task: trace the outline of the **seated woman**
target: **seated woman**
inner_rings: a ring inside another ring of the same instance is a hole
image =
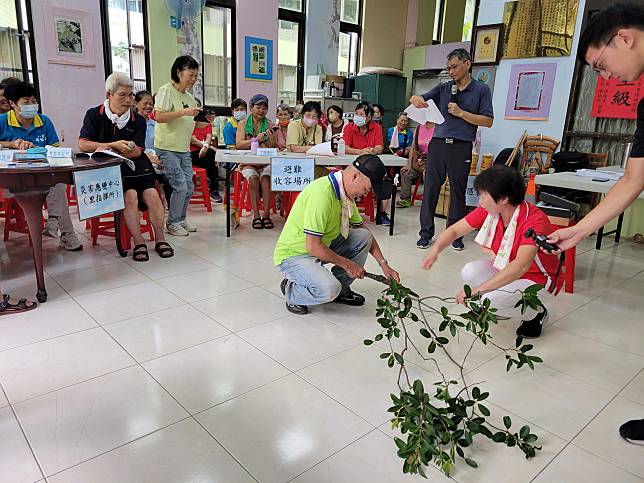
[[[414,134],[414,138],[409,155],[409,161],[406,166],[402,167],[400,173],[400,181],[401,187],[400,200],[395,204],[399,208],[406,208],[411,207],[412,185],[424,174],[427,157],[429,143],[433,136],[435,128],[435,123],[428,122],[417,127]]]
[[[412,147],[413,139],[413,133],[408,129],[409,121],[406,112],[400,112],[397,119],[396,126],[392,127],[388,129],[388,139],[390,152],[397,156],[408,158]]]
[[[172,193],[172,189],[166,176],[163,171],[163,167],[154,149],[154,143],[156,123],[154,119],[154,98],[151,93],[145,90],[138,91],[134,97],[137,112],[146,120],[145,152],[152,163],[154,167],[157,181],[161,184],[166,201],[168,204]]]
[[[343,120],[343,116],[344,112],[340,106],[333,105],[328,107],[326,112],[328,123],[325,136],[325,141],[330,141],[334,138],[338,138],[342,137],[343,130],[347,126],[348,122]]]
[[[473,185],[480,195],[480,206],[456,223],[448,227],[438,238],[422,265],[424,269],[430,269],[436,261],[439,254],[455,240],[476,229],[480,229],[475,241],[493,253],[495,258],[468,262],[461,271],[462,282],[470,286],[473,294],[480,293],[491,302],[491,306],[497,309],[497,315],[504,317],[522,317],[522,322],[516,332],[519,337],[534,338],[541,334],[542,326],[547,321],[548,313],[544,304],[537,310],[528,308],[523,315],[516,306],[521,297],[521,291],[534,284],[539,284],[548,289],[553,281],[548,274],[555,273],[558,261],[556,256],[540,253],[534,241],[523,234],[531,227],[536,233],[548,235],[554,230],[547,217],[540,209],[524,200],[525,189],[522,178],[518,171],[504,165],[496,165],[478,175]],[[462,289],[456,296],[457,303],[464,303],[465,294]]]
[[[155,184],[155,173],[152,164],[144,152],[146,129],[145,119],[133,110],[133,81],[123,72],[113,72],[105,81],[106,99],[101,105],[88,109],[85,115],[79,138],[79,147],[81,151],[88,152],[99,150],[112,150],[134,162],[135,166],[134,171],[125,163],[121,163],[121,169],[125,207],[124,214],[126,224],[134,239],[134,246],[132,256],[135,261],[149,261],[147,246],[141,234],[139,209],[148,209],[156,240],[155,250],[162,259],[174,256],[174,251],[164,238],[164,209]]]
[[[224,143],[227,149],[236,149],[236,136],[238,124],[247,117],[247,104],[245,100],[240,98],[236,98],[231,103],[232,115],[224,127]]]
[[[288,127],[287,143],[289,151],[297,153],[306,153],[310,147],[321,143],[323,138],[323,128],[318,124],[322,114],[320,103],[315,101],[308,101],[303,105],[302,112],[302,118],[291,122]]]
[[[372,122],[374,111],[373,107],[367,102],[361,102],[356,106],[353,121],[344,128],[343,135],[345,143],[345,150],[346,154],[373,154],[380,155],[383,151],[383,134],[381,125],[377,122]],[[390,222],[388,215],[384,210],[383,202],[388,200],[377,200],[378,204],[378,212],[376,216],[376,224],[388,226]]]
[[[252,228],[257,229],[271,229],[275,226],[270,218],[271,196],[271,164],[253,165],[246,164],[239,167],[242,174],[246,179],[249,185],[250,200],[253,213]],[[256,138],[261,147],[269,147],[273,148],[277,147],[273,128],[274,124],[266,117],[268,109],[268,98],[262,94],[256,94],[250,99],[251,116],[247,117],[239,123],[236,134],[236,150],[251,150],[251,140]],[[260,195],[263,195],[264,205],[264,215],[260,216],[259,205]]]
[[[51,119],[43,114],[38,114],[39,106],[36,96],[36,90],[32,85],[22,81],[18,81],[8,84],[3,93],[11,109],[6,113],[0,115],[0,146],[11,149],[25,150],[34,147],[59,146],[59,139]],[[46,199],[48,208],[48,217],[42,234],[57,239],[60,231],[60,247],[70,251],[79,251],[83,248],[74,230],[69,210],[65,184],[59,183],[50,189]]]
[[[287,144],[288,127],[291,121],[292,117],[291,110],[287,104],[280,104],[277,109],[277,123],[279,128],[276,132],[276,142],[278,150],[283,151],[287,150],[288,145]]]

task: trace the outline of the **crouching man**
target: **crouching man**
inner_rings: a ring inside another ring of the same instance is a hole
[[[393,186],[386,176],[387,170],[378,156],[366,154],[359,157],[343,171],[334,172],[325,177],[315,180],[300,193],[291,211],[277,243],[274,255],[274,262],[286,278],[281,282],[281,289],[286,298],[286,308],[294,314],[303,315],[308,313],[308,307],[333,302],[357,306],[364,305],[364,297],[352,291],[349,287],[356,278],[364,278],[367,254],[371,253],[379,264],[385,277],[400,281],[398,273],[390,267],[372,233],[364,226],[354,200],[369,193],[373,189],[379,200],[391,197]],[[325,268],[324,264],[334,265],[330,271]]]
[[[553,282],[549,274],[556,272],[558,261],[556,256],[538,253],[538,248],[533,239],[523,236],[528,229],[532,229],[538,234],[550,235],[554,230],[546,215],[540,209],[524,200],[525,189],[521,175],[517,170],[501,165],[496,165],[478,175],[473,185],[480,195],[480,206],[444,231],[423,262],[423,268],[428,269],[435,263],[440,253],[455,240],[476,229],[480,229],[475,241],[493,254],[495,258],[473,261],[466,264],[461,271],[463,282],[471,287],[473,293],[483,293],[497,310],[497,315],[503,317],[522,317],[522,322],[516,333],[523,338],[536,338],[541,334],[542,326],[547,321],[548,313],[544,305],[537,310],[528,308],[523,316],[515,305],[521,298],[521,292],[531,285],[539,284],[548,289]],[[456,296],[457,303],[464,303],[465,294],[462,289]]]

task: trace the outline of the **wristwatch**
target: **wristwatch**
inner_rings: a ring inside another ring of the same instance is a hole
[[[378,264],[381,266],[386,263],[388,263],[387,259],[383,258],[382,260],[378,261]]]

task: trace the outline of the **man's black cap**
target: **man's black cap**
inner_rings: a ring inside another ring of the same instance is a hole
[[[360,156],[353,162],[353,166],[370,179],[373,190],[379,200],[389,199],[391,197],[393,189],[393,182],[388,176],[387,169],[377,155],[369,154],[365,154]]]

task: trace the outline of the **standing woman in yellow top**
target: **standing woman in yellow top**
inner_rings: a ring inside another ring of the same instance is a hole
[[[190,56],[180,56],[174,62],[171,68],[171,82],[160,87],[156,95],[155,104],[156,125],[154,147],[164,167],[165,173],[173,190],[169,203],[169,210],[166,228],[171,235],[186,236],[197,229],[186,222],[188,204],[193,191],[191,154],[189,149],[191,138],[195,125],[194,117],[200,110],[195,99],[187,90],[192,88],[198,78],[199,65],[195,59]]]

